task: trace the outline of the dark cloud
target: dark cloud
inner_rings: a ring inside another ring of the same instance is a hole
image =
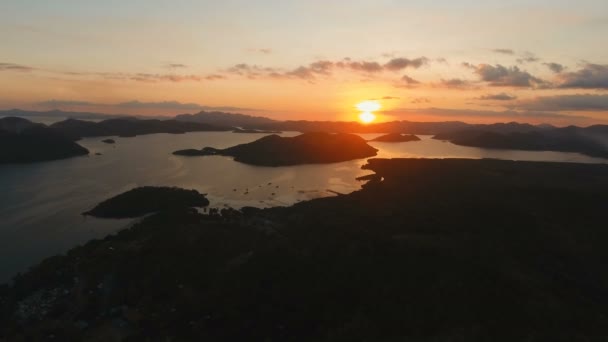
[[[454,79],[441,79],[439,83],[433,84],[437,87],[440,87],[452,89],[466,89],[471,88],[475,85],[470,81],[457,78],[452,78]]]
[[[561,73],[565,68],[562,64],[551,62],[549,63],[543,63],[543,65],[547,66],[549,69],[555,73]]]
[[[418,85],[422,83],[421,82],[407,75],[403,75],[400,80],[401,82],[396,86],[400,87],[413,87]]]
[[[161,111],[198,111],[202,110],[215,111],[255,111],[257,109],[226,106],[206,106],[194,103],[183,103],[176,101],[146,102],[137,101],[137,100],[111,104],[97,103],[93,102],[69,100],[49,100],[34,104],[40,107],[54,109],[81,107],[113,108],[126,110],[139,109],[155,109]]]
[[[517,97],[513,95],[510,95],[506,93],[500,93],[498,94],[490,94],[484,95],[478,98],[478,100],[485,100],[504,101],[508,101],[517,99]]]
[[[497,53],[511,55],[515,54],[514,50],[510,49],[499,48],[497,49],[493,49],[492,51]]]
[[[425,57],[421,57],[416,59],[400,58],[394,58],[387,62],[384,66],[387,70],[394,71],[398,71],[407,68],[413,68],[417,69],[426,64],[430,61]]]
[[[563,73],[558,76],[558,88],[572,88],[595,89],[608,89],[608,65],[601,65],[588,63],[581,69],[573,72]]]
[[[383,99],[381,100],[396,100],[400,99],[400,97],[390,96],[385,96],[381,98]]]
[[[513,120],[522,119],[522,120],[535,119],[589,119],[589,117],[576,115],[570,115],[559,113],[540,111],[518,110],[495,111],[460,109],[432,108],[427,108],[423,109],[417,108],[405,108],[403,109],[397,109],[383,112],[384,114],[394,116],[426,115],[431,116],[452,118],[457,119],[470,117],[485,118],[497,118]]]
[[[366,73],[375,73],[380,72],[384,70],[382,65],[377,62],[371,61],[343,61],[336,64],[339,67],[346,68],[350,69],[354,71],[358,71]]]
[[[574,94],[572,95],[568,95],[546,96],[538,97],[529,100],[521,101],[514,106],[517,108],[530,110],[549,111],[608,111],[608,95],[592,94]]]
[[[4,63],[0,62],[0,71],[10,71],[29,72],[34,70],[36,69],[28,66],[27,66],[11,63]]]
[[[538,87],[545,86],[546,82],[532,75],[526,71],[519,69],[517,66],[507,67],[500,65],[481,64],[475,67],[474,72],[479,76],[481,80],[487,82],[492,86],[526,87]]]

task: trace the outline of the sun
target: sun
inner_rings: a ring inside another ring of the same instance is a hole
[[[369,123],[373,122],[376,118],[376,117],[373,113],[369,112],[364,112],[359,115],[359,119],[364,123]]]
[[[360,111],[365,112],[373,112],[379,110],[381,107],[380,103],[376,101],[372,100],[369,100],[358,103],[356,106]]]
[[[379,102],[372,100],[369,100],[358,103],[355,107],[362,112],[359,116],[360,122],[367,124],[372,122],[376,119],[376,115],[372,113],[378,110],[382,107]]]

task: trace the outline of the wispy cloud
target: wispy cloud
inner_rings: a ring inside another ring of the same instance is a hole
[[[347,57],[341,60],[318,60],[306,65],[299,66],[292,69],[286,69],[253,65],[246,63],[235,64],[224,71],[228,73],[253,79],[265,77],[270,78],[286,78],[312,80],[318,77],[326,77],[330,76],[337,71],[348,71],[367,75],[378,74],[384,72],[396,72],[408,68],[417,69],[429,63],[429,60],[425,57],[421,57],[412,59],[404,58],[393,58],[384,63],[370,60],[355,60]]]
[[[494,111],[484,110],[462,109],[436,108],[403,108],[383,112],[384,114],[398,117],[402,116],[423,115],[435,117],[456,119],[461,118],[468,118],[501,119],[508,118],[525,120],[530,119],[589,119],[589,117],[577,115],[571,115],[546,111],[516,110]]]
[[[495,49],[491,50],[496,53],[509,55],[513,55],[515,54],[514,50],[510,49],[500,48]]]
[[[0,71],[12,71],[25,72],[29,72],[35,70],[35,68],[28,66],[12,63],[8,63],[0,62]]]
[[[433,83],[433,86],[438,88],[459,89],[470,89],[475,87],[475,83],[471,81],[458,78],[453,78],[451,79],[441,79],[439,82]]]
[[[516,96],[505,93],[501,93],[497,94],[489,94],[483,95],[476,99],[480,100],[499,101],[509,101],[517,99],[517,97]]]
[[[274,53],[273,52],[273,50],[269,48],[250,48],[246,50],[253,53],[268,54]]]
[[[575,94],[571,95],[543,96],[521,101],[513,105],[516,108],[529,110],[546,111],[585,111],[608,112],[608,95],[604,94]]]
[[[81,108],[83,107],[100,108],[98,109],[111,108],[117,110],[123,110],[127,111],[141,109],[147,109],[163,111],[199,111],[203,110],[208,111],[230,111],[234,112],[253,111],[259,111],[259,109],[248,108],[228,106],[208,106],[195,103],[184,103],[176,101],[144,102],[135,100],[117,103],[100,103],[75,100],[58,100],[55,99],[36,103],[35,106],[50,109],[61,109],[68,110],[77,107]]]
[[[562,64],[551,62],[547,62],[549,63],[543,63],[543,65],[547,66],[551,71],[557,74],[558,74],[565,70],[565,66],[562,65]]]

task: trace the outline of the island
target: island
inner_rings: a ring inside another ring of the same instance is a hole
[[[437,134],[432,139],[448,141],[457,145],[485,148],[536,151],[546,151],[573,152],[595,157],[608,158],[608,146],[605,142],[608,136],[605,130],[601,130],[602,126],[598,125],[587,128],[570,127],[566,128],[555,128],[542,130],[516,131],[509,132],[480,129],[469,129]]]
[[[608,289],[606,213],[608,209],[608,165],[451,159],[371,159],[364,168],[378,177],[365,184],[362,190],[349,194],[312,200],[288,207],[227,209],[205,215],[187,208],[151,214],[127,229],[48,259],[15,278],[13,284],[0,287],[0,334],[6,341],[79,340],[268,341],[523,341],[533,336],[536,341],[592,341],[598,336],[608,336]],[[128,201],[132,209],[140,205],[135,201]]]
[[[250,143],[238,145],[225,149],[217,149],[210,147],[206,147],[200,150],[190,149],[175,151],[173,155],[190,156],[204,156],[217,155],[234,157],[235,161],[258,166],[285,166],[303,164],[332,163],[364,158],[376,155],[378,150],[367,144],[365,140],[355,134],[338,133],[336,134],[317,132],[315,133],[306,133],[293,137],[283,137],[276,135],[270,135]]]
[[[109,136],[132,137],[140,135],[160,133],[181,134],[189,132],[222,131],[231,131],[233,127],[219,126],[209,124],[171,120],[144,119],[128,118],[114,118],[97,122],[74,119],[69,119],[52,124],[50,127],[75,140],[85,137],[98,137]]]
[[[238,128],[232,131],[234,133],[239,133],[258,134],[280,134],[283,132],[279,131],[270,131],[266,130],[248,129],[244,129]]]
[[[109,144],[115,144],[115,140],[113,139],[105,139],[101,141],[104,143]]]
[[[195,207],[206,207],[210,203],[204,195],[195,190],[188,190],[172,187],[156,187],[146,186],[136,188],[111,198],[102,202],[89,211],[82,214],[100,218],[130,218],[139,217],[151,213]]]
[[[48,161],[73,157],[88,155],[89,151],[62,134],[50,128],[43,124],[34,123],[26,119],[14,117],[8,117],[4,118],[0,118],[0,163],[26,163]]]
[[[404,142],[419,141],[421,140],[418,136],[414,135],[407,134],[393,133],[388,133],[390,134],[383,135],[368,141],[375,142]]]

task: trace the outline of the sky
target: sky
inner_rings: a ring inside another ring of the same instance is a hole
[[[376,114],[378,120],[497,122],[513,121],[562,125],[608,123],[608,1],[604,0],[488,0],[482,1],[464,0],[284,1],[126,0],[4,0],[0,2],[0,109],[91,111],[116,114],[170,115],[215,110],[265,116],[281,120],[357,120],[357,103],[375,99],[382,107]]]

